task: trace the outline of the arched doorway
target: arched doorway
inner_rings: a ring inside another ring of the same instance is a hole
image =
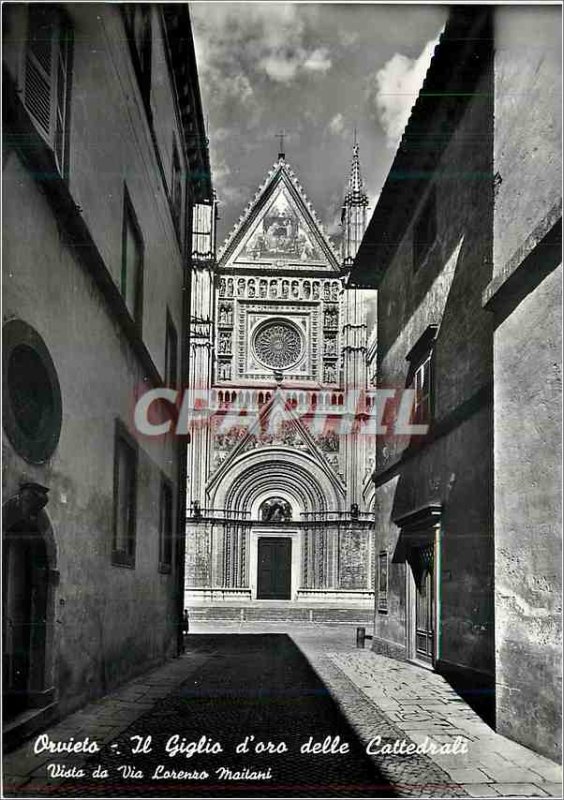
[[[5,503],[3,509],[3,691],[3,720],[7,723],[25,710],[44,707],[52,701],[54,694],[52,670],[52,648],[54,613],[54,589],[58,581],[55,544],[48,516],[42,507],[47,501],[47,490],[37,484],[23,484],[19,492]]]

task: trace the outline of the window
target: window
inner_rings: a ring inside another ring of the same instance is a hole
[[[437,234],[436,192],[433,186],[415,223],[413,233],[413,262],[415,272],[423,264],[435,241]]]
[[[178,338],[176,329],[168,311],[167,312],[166,334],[165,355],[165,383],[167,387],[176,388],[178,377],[177,363],[178,357]]]
[[[192,257],[195,259],[210,259],[213,257],[215,233],[215,208],[213,204],[198,203],[194,205],[193,209],[192,228]]]
[[[173,219],[179,238],[181,235],[182,196],[182,182],[180,162],[177,147],[175,142],[173,142],[173,156],[172,169],[171,192],[171,202]]]
[[[125,3],[122,7],[135,70],[137,74],[139,85],[144,102],[148,104],[150,98],[151,78],[152,43],[151,10],[150,4],[134,3]]]
[[[133,567],[135,562],[136,510],[137,460],[137,449],[134,442],[124,428],[119,424],[116,433],[114,463],[114,514],[112,560],[117,565]]]
[[[379,553],[378,568],[378,611],[387,613],[388,609],[388,555],[387,551],[382,551]]]
[[[413,387],[415,391],[413,419],[413,424],[430,424],[432,414],[431,401],[431,379],[432,355],[429,353],[425,359],[415,371],[413,383]]]
[[[408,375],[407,386],[415,391],[412,420],[413,424],[430,425],[433,415],[433,351],[438,331],[438,324],[430,324],[407,355],[406,359],[410,364]]]
[[[16,451],[27,461],[33,463],[44,463],[54,452],[58,444],[62,425],[62,403],[60,386],[55,366],[44,341],[36,331],[21,320],[11,320],[4,325],[3,332],[3,419],[5,431]]]
[[[59,174],[64,177],[68,170],[68,128],[72,40],[72,31],[62,11],[55,6],[31,4],[29,8],[27,42],[25,62],[24,95],[24,103],[41,135],[53,149]]]
[[[163,478],[161,482],[160,501],[159,538],[159,571],[167,572],[171,571],[172,559],[173,527],[173,489],[171,484],[168,480]]]
[[[123,231],[122,238],[122,259],[121,290],[126,306],[132,317],[140,326],[141,322],[143,274],[143,243],[139,228],[137,224],[129,196],[126,189],[124,199]]]

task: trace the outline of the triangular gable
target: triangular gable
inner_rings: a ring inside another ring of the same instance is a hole
[[[282,158],[270,172],[266,181],[247,207],[219,253],[219,267],[223,268],[280,270],[331,271],[339,272],[339,259],[294,174]]]
[[[318,463],[326,474],[334,481],[344,487],[343,479],[335,470],[318,446],[313,437],[295,413],[287,407],[285,395],[281,391],[276,391],[270,401],[263,407],[246,432],[210,478],[207,487],[208,491],[230,470],[233,463],[238,457],[251,450],[255,450],[259,446],[267,447],[272,446],[288,446],[308,452]],[[233,419],[237,418],[235,412]]]

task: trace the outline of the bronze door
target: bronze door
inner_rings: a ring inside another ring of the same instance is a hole
[[[263,537],[258,539],[258,564],[257,599],[291,599],[291,539],[287,537]]]

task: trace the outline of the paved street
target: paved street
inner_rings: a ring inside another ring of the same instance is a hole
[[[438,675],[354,648],[354,629],[344,625],[287,628],[283,625],[224,626],[220,633],[205,632],[201,623],[187,639],[187,653],[76,713],[47,732],[53,741],[90,739],[99,743],[102,750],[89,756],[32,752],[32,742],[4,759],[4,794],[11,796],[220,796],[529,797],[560,796],[560,767],[491,731]],[[366,753],[367,742],[381,736],[379,747],[399,741],[421,745],[427,735],[432,742],[445,744],[458,737],[467,742],[469,752],[450,755]],[[328,736],[334,751],[348,743],[348,753],[300,753],[307,741],[323,743]],[[168,756],[166,749],[183,742],[206,752]],[[148,754],[132,754],[132,747],[147,736],[152,737]],[[254,753],[256,742],[269,743],[286,752]],[[234,751],[250,735],[247,754]]]

